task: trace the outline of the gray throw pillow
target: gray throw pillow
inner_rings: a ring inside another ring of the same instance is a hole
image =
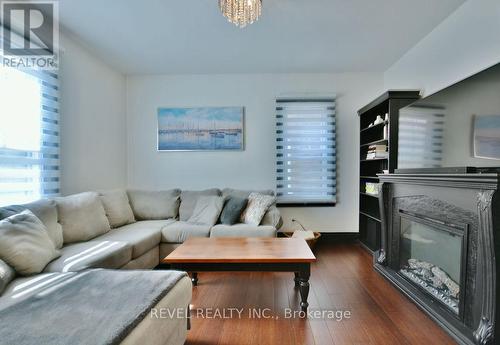
[[[59,221],[63,229],[64,243],[71,243],[87,241],[105,233],[110,230],[110,225],[105,213],[103,205],[97,193],[93,192],[87,192],[68,196],[56,198],[56,200],[59,216]]]
[[[276,198],[274,196],[259,194],[261,193],[251,193],[248,199],[248,203],[247,207],[243,213],[241,219],[243,223],[258,226],[261,222],[265,214],[270,207],[276,202]]]
[[[131,207],[137,220],[160,220],[164,219],[177,218],[180,202],[179,200],[180,190],[176,189],[163,191],[152,191],[132,190],[128,191],[128,195]]]
[[[129,201],[127,194],[124,190],[115,190],[111,191],[105,191],[100,193],[100,197],[106,213],[106,215],[112,228],[115,228],[135,222],[135,218],[131,207]]]
[[[218,219],[223,207],[224,201],[223,197],[219,196],[200,196],[198,200],[191,216],[188,221],[188,223],[209,225],[211,226],[215,225]]]
[[[220,217],[221,224],[232,225],[238,223],[240,219],[241,215],[245,209],[247,205],[248,201],[246,198],[230,197],[226,202]]]
[[[51,261],[60,256],[60,252],[55,247],[47,232],[45,225],[28,209],[18,214],[12,216],[0,221],[0,259],[9,265],[18,273],[22,275],[30,275],[42,272],[46,265]]]
[[[62,248],[63,244],[63,233],[61,225],[58,222],[58,217],[57,206],[54,200],[43,199],[31,203],[20,205],[13,205],[0,208],[0,220],[21,212],[27,209],[31,211],[36,217],[40,219],[45,226],[50,237],[58,249]]]
[[[15,277],[15,273],[14,269],[7,264],[2,260],[0,260],[0,296],[8,285]]]
[[[221,196],[221,191],[216,188],[209,189],[198,191],[182,191],[180,196],[181,202],[179,210],[179,221],[186,221],[190,218],[193,213],[195,207],[199,197],[204,196]]]

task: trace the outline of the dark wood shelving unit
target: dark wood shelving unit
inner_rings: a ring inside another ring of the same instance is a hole
[[[397,168],[398,124],[399,109],[410,104],[420,98],[420,91],[388,91],[358,111],[360,122],[360,151],[359,155],[360,167],[359,222],[360,241],[363,247],[373,252],[380,248],[381,230],[381,224],[379,202],[378,196],[365,193],[364,189],[366,182],[378,183],[379,179],[376,174],[382,174],[384,169],[391,173]],[[377,144],[386,144],[388,148],[388,157],[384,158],[366,159],[368,147]],[[385,114],[388,114],[388,120],[376,125],[370,126],[370,124],[374,122],[378,114],[385,120]],[[387,126],[387,134],[384,138],[384,127]]]

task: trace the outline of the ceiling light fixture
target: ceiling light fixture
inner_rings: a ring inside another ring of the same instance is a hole
[[[224,17],[226,17],[228,21],[242,28],[258,20],[261,15],[262,7],[262,0],[219,0],[219,7]]]

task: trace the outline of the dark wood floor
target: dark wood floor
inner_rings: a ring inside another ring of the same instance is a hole
[[[285,308],[299,310],[299,296],[293,285],[293,274],[287,273],[201,273],[199,285],[193,289],[192,329],[189,331],[187,345],[206,345],[225,344],[229,345],[250,344],[260,345],[275,344],[283,345],[294,344],[334,344],[338,345],[359,344],[456,344],[453,340],[411,302],[372,269],[370,256],[356,244],[321,245],[316,252],[318,262],[312,266],[311,287],[309,301],[311,310],[333,310],[350,311],[351,317],[345,320],[290,318],[285,317]],[[260,308],[275,317],[266,319],[250,318],[247,311],[253,308]],[[230,316],[229,309],[226,309],[226,315],[216,315],[216,308],[241,308],[244,310],[241,319],[234,310],[232,318],[223,318]],[[202,314],[216,318],[196,317]]]

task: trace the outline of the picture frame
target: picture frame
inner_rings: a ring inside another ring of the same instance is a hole
[[[157,111],[157,151],[240,151],[244,150],[244,128],[245,108],[242,106],[236,107],[192,107],[188,108],[170,107],[159,107]]]
[[[500,115],[473,115],[473,131],[472,135],[473,157],[478,158],[500,160]]]

